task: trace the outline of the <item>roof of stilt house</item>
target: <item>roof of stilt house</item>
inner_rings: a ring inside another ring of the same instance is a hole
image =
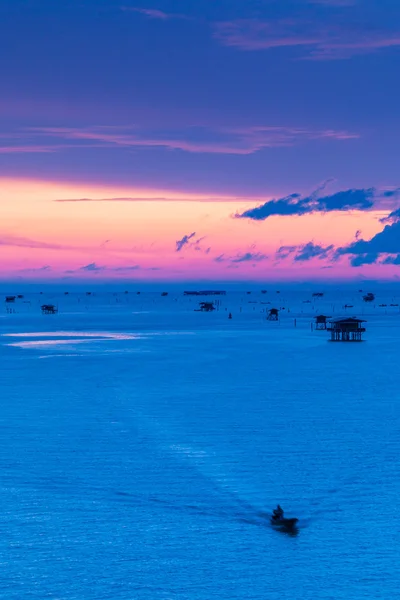
[[[337,318],[330,319],[330,322],[334,324],[356,323],[360,323],[367,322],[363,319],[360,319],[355,317],[335,317]]]

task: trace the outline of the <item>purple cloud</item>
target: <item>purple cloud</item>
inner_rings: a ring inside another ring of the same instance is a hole
[[[247,51],[289,47],[301,49],[303,58],[318,60],[346,59],[358,55],[374,52],[381,49],[400,46],[400,28],[393,31],[379,29],[373,25],[366,27],[357,22],[347,25],[342,21],[330,19],[324,20],[314,18],[285,19],[264,21],[253,19],[219,22],[214,27],[214,37],[223,45]]]
[[[188,235],[184,235],[181,240],[176,241],[176,252],[180,252],[183,248],[189,244],[190,240],[194,238],[196,234],[196,232],[194,232]]]
[[[72,141],[82,143],[82,148],[86,148],[89,141],[97,147],[114,148],[129,148],[133,147],[150,148],[164,148],[169,150],[193,153],[227,154],[236,155],[250,155],[267,148],[291,146],[309,141],[328,140],[342,141],[359,138],[358,134],[346,131],[328,129],[312,130],[305,128],[282,126],[270,126],[259,125],[244,128],[240,127],[194,127],[170,131],[161,130],[156,132],[145,131],[137,127],[128,127],[124,128],[108,126],[85,128],[45,127],[32,129],[41,138],[58,138],[59,142]]]

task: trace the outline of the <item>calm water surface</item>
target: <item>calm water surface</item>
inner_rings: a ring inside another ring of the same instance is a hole
[[[0,338],[1,373],[0,446],[1,473],[0,516],[0,597],[7,599],[180,600],[239,599],[270,600],[395,598],[400,588],[398,561],[400,526],[396,501],[400,495],[399,461],[400,449],[400,321],[398,316],[370,316],[366,344],[328,344],[326,333],[311,332],[308,318],[300,316],[295,330],[291,317],[268,326],[256,311],[236,315],[230,323],[223,312],[210,315],[165,310],[134,314],[126,310],[39,317],[16,315],[0,324],[5,335]],[[298,536],[292,537],[271,530],[264,515],[278,502],[301,522]]]

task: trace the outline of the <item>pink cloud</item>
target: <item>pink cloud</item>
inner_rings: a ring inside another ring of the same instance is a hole
[[[156,9],[149,9],[130,7],[122,6],[120,9],[126,12],[134,12],[139,13],[143,15],[152,19],[164,20],[175,19],[185,19],[189,18],[184,15],[171,13],[167,13],[163,11]]]
[[[120,128],[106,127],[102,126],[89,128],[35,128],[34,130],[38,135],[66,140],[80,140],[84,142],[96,142],[100,145],[120,147],[163,148],[171,150],[178,150],[193,153],[205,153],[243,155],[249,155],[266,148],[290,146],[309,141],[322,139],[343,140],[358,138],[358,134],[345,131],[327,130],[311,130],[306,128],[258,126],[244,128],[232,127],[201,128],[178,131],[173,134],[169,132],[159,131],[157,137],[137,128],[127,127],[122,134]],[[199,133],[202,138],[209,138],[204,141],[187,139]]]
[[[20,146],[0,146],[0,154],[12,154],[33,153],[51,153],[56,151],[55,147],[51,146],[29,145],[24,145]]]
[[[240,20],[221,22],[214,25],[214,37],[224,45],[248,51],[255,50],[265,50],[283,47],[300,47],[304,49],[305,58],[314,59],[344,59],[357,55],[369,53],[380,49],[400,46],[400,30],[391,32],[372,28],[365,29],[360,25],[349,26],[331,21],[327,21],[300,19],[288,19],[265,21],[253,19],[244,19]]]

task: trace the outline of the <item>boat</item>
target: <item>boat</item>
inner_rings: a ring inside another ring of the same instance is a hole
[[[275,518],[271,515],[270,521],[272,526],[277,529],[284,531],[291,532],[295,531],[297,529],[298,519],[296,518],[287,518],[283,517],[279,518]]]
[[[270,517],[270,521],[272,526],[283,531],[292,532],[297,529],[298,518],[287,518],[284,516],[284,512],[278,503],[277,508],[273,510],[272,514]]]

